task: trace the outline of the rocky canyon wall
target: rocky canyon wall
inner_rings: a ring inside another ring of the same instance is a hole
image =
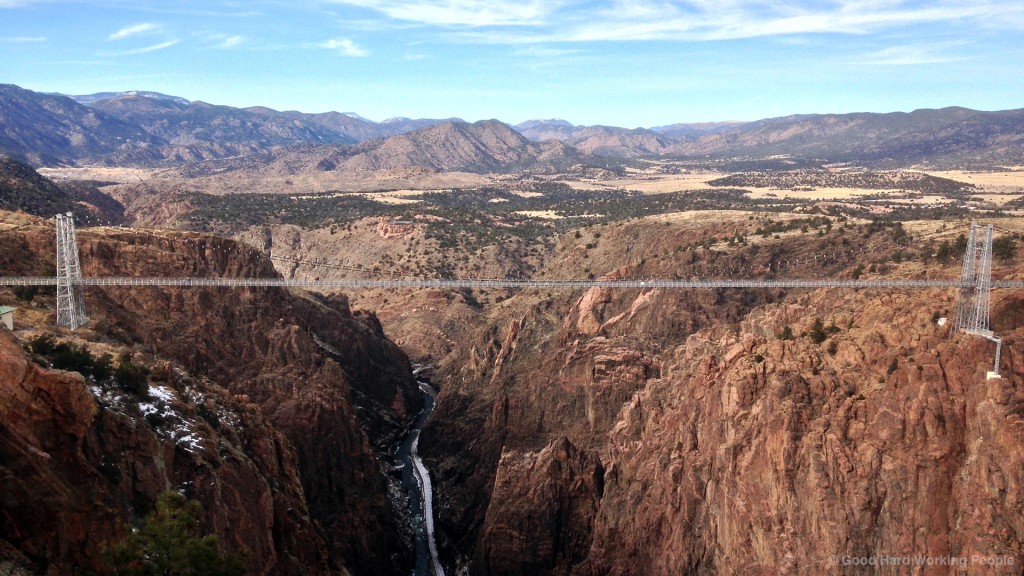
[[[280,289],[165,288],[86,289],[86,301],[92,320],[80,337],[131,349],[148,357],[161,358],[185,374],[220,387],[241,414],[233,448],[215,438],[201,458],[181,454],[180,447],[151,439],[142,420],[132,434],[125,431],[124,415],[96,407],[81,381],[76,384],[81,401],[66,423],[80,432],[68,433],[61,418],[49,423],[55,437],[45,440],[77,456],[67,459],[87,491],[51,499],[55,508],[101,501],[106,513],[94,515],[99,523],[82,522],[83,534],[113,538],[128,516],[131,493],[153,498],[160,490],[188,485],[186,492],[205,504],[207,523],[234,549],[250,549],[250,565],[265,573],[406,573],[413,559],[400,525],[401,503],[388,498],[385,451],[400,437],[422,404],[406,357],[385,335],[373,314],[351,311],[343,297],[315,297]],[[108,229],[78,231],[83,273],[88,276],[202,276],[255,277],[275,275],[272,266],[253,251],[231,241],[189,233],[154,233]],[[52,266],[53,233],[42,227],[6,239],[0,257],[11,273],[34,274]],[[116,464],[138,472],[124,477],[118,490],[94,472],[105,449],[121,455]],[[54,557],[78,566],[79,559],[70,549],[87,543],[55,537],[66,549],[28,548],[30,557]],[[19,535],[35,532],[20,519],[11,524]],[[6,431],[19,437],[25,431],[5,420]],[[90,436],[100,446],[89,451]],[[19,448],[27,459],[35,452]],[[56,523],[61,515],[44,516]]]
[[[824,290],[775,294],[772,298],[741,292],[593,291],[571,300],[557,295],[508,305],[463,353],[443,365],[440,406],[424,436],[428,465],[436,475],[440,531],[447,556],[474,574],[799,574],[910,573],[906,568],[852,566],[860,558],[898,557],[924,563],[912,573],[954,575],[964,561],[973,573],[1019,574],[1024,557],[1024,328],[1021,293],[997,290],[994,297],[995,328],[1004,339],[1000,379],[987,380],[995,346],[982,338],[950,334],[934,322],[933,314],[947,315],[955,300],[952,291],[905,292]],[[991,567],[978,564],[988,559],[1014,564]],[[795,337],[780,338],[788,325]]]

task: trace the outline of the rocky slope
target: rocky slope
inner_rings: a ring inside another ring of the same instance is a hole
[[[512,171],[529,167],[553,167],[570,165],[578,161],[578,156],[558,145],[540,145],[531,143],[510,127],[495,120],[471,123],[449,121],[385,139],[371,141],[346,149],[339,149],[334,157],[318,157],[321,150],[311,149],[313,164],[292,153],[283,156],[279,162],[288,162],[296,173],[314,169],[328,171],[359,172],[390,171],[415,168],[421,168],[441,172],[453,171],[479,173]]]
[[[334,574],[323,538],[307,508],[293,447],[252,404],[222,388],[178,374],[153,390],[172,401],[159,409],[123,393],[104,392],[78,374],[41,368],[30,360],[9,332],[0,332],[0,504],[5,520],[0,529],[0,559],[15,573],[70,573],[75,570],[103,570],[102,551],[123,537],[127,524],[147,511],[160,492],[180,488],[203,505],[205,526],[219,536],[228,550],[245,550],[248,569],[251,574]],[[147,405],[162,421],[155,427],[139,409]]]
[[[723,122],[713,122],[679,123],[662,126],[652,127],[651,130],[668,137],[678,139],[693,139],[708,134],[713,134],[730,131],[735,129],[747,122],[741,121],[725,121]]]
[[[141,92],[111,94],[109,98],[85,97],[88,107],[64,96],[37,93],[8,84],[0,87],[0,152],[24,159],[34,165],[91,164],[143,166],[175,166],[200,161],[232,159],[228,164],[217,163],[193,169],[202,171],[238,169],[240,163],[260,163],[278,147],[329,147],[285,162],[330,171],[350,160],[357,170],[417,169],[477,172],[564,169],[590,154],[631,157],[672,155],[695,158],[757,157],[788,155],[810,160],[890,168],[920,165],[954,167],[1019,166],[1024,156],[1024,113],[1021,109],[989,112],[956,107],[889,113],[807,114],[745,122],[681,124],[635,129],[607,126],[576,126],[561,120],[528,121],[516,128],[533,143],[562,142],[562,148],[530,148],[492,121],[470,125],[458,119],[441,120],[396,118],[374,123],[347,114],[282,112],[263,107],[241,109]],[[329,146],[356,143],[361,146],[343,152]]]
[[[444,377],[438,412],[422,438],[441,501],[437,506],[447,559],[474,574],[749,574],[858,573],[859,568],[830,563],[831,558],[897,555],[1022,558],[1024,463],[1024,323],[1016,311],[1024,301],[1018,292],[996,292],[993,316],[1003,341],[1002,379],[986,380],[994,347],[985,340],[961,335],[951,338],[931,317],[949,312],[955,295],[945,290],[917,293],[861,291],[678,293],[593,290],[581,296],[552,295],[506,301],[472,343],[440,367]],[[611,252],[655,246],[668,251],[702,237],[700,229],[671,223],[666,227],[636,224],[622,228],[618,241],[606,230],[600,241]],[[798,234],[759,243],[759,252],[803,249],[808,243]],[[646,273],[676,263],[650,262],[617,274]],[[925,574],[953,574],[948,565],[920,568]],[[889,274],[922,274],[924,270],[909,264]],[[1019,563],[985,573],[1017,574]],[[699,250],[698,266],[716,251]],[[790,325],[794,340],[778,337]],[[954,267],[932,272],[956,276]]]
[[[269,109],[246,110],[200,102],[181,103],[177,101],[151,98],[135,94],[131,94],[91,103],[92,108],[141,127],[147,132],[168,142],[164,155],[182,161],[190,161],[263,152],[279,146],[338,144],[353,144],[356,140],[311,120],[291,117]]]
[[[0,152],[25,160],[34,165],[50,165],[73,164],[80,161],[99,162],[111,158],[151,161],[161,156],[158,149],[166,142],[135,125],[82,105],[64,96],[41,94],[12,85],[0,85]]]
[[[271,551],[286,568],[273,568],[267,573],[335,573],[347,569],[355,573],[405,573],[411,564],[411,553],[401,535],[402,503],[389,501],[385,453],[398,439],[419,408],[420,401],[405,354],[385,338],[379,322],[370,314],[350,311],[344,297],[311,297],[279,290],[109,288],[85,291],[92,322],[82,337],[132,348],[169,361],[186,373],[208,379],[235,396],[234,402],[263,423],[267,438],[278,438],[280,446],[269,450],[267,481],[272,490],[291,494],[294,503],[276,505],[256,491],[229,498],[223,507],[210,506],[211,523],[231,543],[266,542],[270,552],[253,556],[266,561]],[[164,275],[263,276],[275,274],[270,264],[253,251],[231,241],[192,234],[93,229],[78,233],[84,275]],[[53,239],[48,225],[5,236],[0,251],[3,268],[14,274],[38,274],[52,267]],[[186,466],[178,476],[155,479],[151,485],[166,489],[191,480],[198,486],[205,476]],[[235,523],[253,522],[249,514],[269,516],[253,529],[270,526],[270,532],[235,534]],[[122,458],[142,474],[152,459],[148,453],[127,451]],[[26,552],[74,562],[68,543],[64,549]],[[210,489],[230,492],[234,478],[224,477]],[[116,530],[87,526],[88,534],[116,534]],[[35,533],[31,528],[14,525],[19,534]],[[195,489],[201,497],[207,488],[204,483]],[[58,497],[53,505],[56,509],[67,503]],[[128,513],[123,505],[113,517]],[[33,262],[24,255],[41,255]]]
[[[492,120],[470,124],[459,121],[448,121],[396,136],[366,141],[354,146],[309,146],[276,150],[270,153],[248,155],[189,164],[173,171],[176,176],[188,179],[190,185],[204,189],[238,193],[257,192],[305,192],[329,190],[394,190],[406,187],[444,189],[487,185],[484,174],[532,171],[547,173],[565,170],[584,161],[587,157],[564,143],[553,141],[540,144],[532,143],[504,123]]]
[[[42,176],[29,166],[12,158],[0,154],[0,210],[13,211],[23,211],[29,214],[47,217],[60,213],[72,212],[79,223],[120,223],[124,216],[124,206],[103,192],[93,182],[65,182],[60,185],[47,178]]]
[[[531,141],[542,142],[557,140],[569,145],[586,154],[622,157],[649,156],[662,154],[675,145],[675,141],[654,131],[640,128],[632,129],[604,126],[575,126],[563,121],[536,121],[517,125],[517,129]]]

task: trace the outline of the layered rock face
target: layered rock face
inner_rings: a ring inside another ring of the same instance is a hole
[[[204,506],[204,523],[221,538],[226,550],[245,550],[250,574],[332,574],[327,548],[307,509],[294,451],[286,439],[269,425],[258,409],[214,386],[191,381],[188,386],[198,403],[222,415],[216,429],[204,423],[184,394],[171,392],[192,437],[182,443],[150,426],[140,413],[99,402],[79,374],[45,369],[31,362],[9,333],[0,331],[0,506],[5,520],[0,529],[0,555],[10,569],[20,568],[25,573],[63,574],[79,570],[103,570],[102,552],[122,537],[133,515],[139,516],[161,491],[183,488]]]
[[[314,572],[323,564],[322,574],[350,570],[355,573],[404,573],[411,565],[411,553],[402,538],[396,511],[389,499],[382,458],[421,407],[407,357],[384,336],[380,324],[371,314],[350,311],[343,297],[313,297],[276,289],[193,289],[111,288],[85,290],[95,332],[112,335],[151,354],[171,360],[188,372],[204,376],[226,388],[254,412],[263,415],[269,438],[279,433],[280,448],[270,453],[289,461],[297,504],[270,507],[275,516],[302,516],[314,527],[306,530],[275,529],[271,548],[294,557],[292,564]],[[84,275],[91,276],[210,276],[255,277],[275,275],[272,266],[253,251],[231,241],[190,234],[82,230],[78,236]],[[3,252],[15,266],[15,254],[53,254],[52,239],[46,230],[29,230]],[[222,515],[210,512],[231,542],[248,547],[248,538],[234,535],[232,518],[249,514],[253,503],[267,501],[267,496],[233,500],[237,506]],[[46,262],[21,264],[24,274],[48,267]],[[288,486],[284,480],[271,483],[271,495]]]
[[[1004,339],[1001,379],[986,380],[995,345],[976,337],[950,334],[931,319],[934,312],[946,315],[955,302],[953,291],[885,292],[872,290],[793,292],[772,303],[746,292],[674,294],[637,290],[600,292],[506,309],[518,315],[511,321],[498,317],[463,354],[444,365],[440,405],[422,441],[439,496],[439,525],[448,557],[474,574],[652,574],[959,573],[961,562],[975,573],[1018,574],[1024,558],[1024,354],[1020,294],[997,291],[994,296],[995,328]],[[912,568],[853,566],[860,558],[909,557]],[[980,565],[984,558],[1015,562],[994,567]],[[778,337],[788,324],[796,336],[790,341]],[[825,328],[815,336],[815,319]]]

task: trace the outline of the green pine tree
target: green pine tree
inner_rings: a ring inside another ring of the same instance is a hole
[[[146,518],[142,527],[129,535],[126,539],[107,550],[106,557],[115,574],[127,576],[238,576],[244,574],[243,558],[237,554],[222,556],[218,549],[218,538],[214,535],[200,535],[199,515],[201,511],[201,505],[173,491],[169,491],[159,495],[154,511]]]

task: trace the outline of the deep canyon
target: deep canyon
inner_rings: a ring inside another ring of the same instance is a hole
[[[4,511],[0,551],[14,574],[106,570],[102,552],[142,518],[158,493],[174,489],[203,504],[202,524],[230,551],[246,551],[246,569],[253,574],[405,574],[424,565],[414,512],[428,507],[403,495],[400,475],[414,471],[413,442],[429,474],[438,556],[446,574],[750,574],[861,573],[836,559],[912,555],[936,558],[1023,558],[1024,543],[1024,297],[1016,290],[993,292],[993,328],[1003,339],[1001,378],[987,379],[994,347],[984,339],[953,333],[935,320],[952,314],[955,291],[722,289],[685,291],[594,288],[585,292],[530,291],[326,294],[278,289],[87,287],[90,325],[57,336],[99,353],[125,354],[149,370],[149,390],[168,398],[151,418],[149,404],[70,371],[52,370],[25,345],[52,325],[52,293],[23,298],[25,329],[0,335],[0,502]],[[737,245],[702,246],[708,235],[738,236],[751,222],[749,213],[721,211],[705,217],[642,218],[556,235],[537,277],[585,277],[588,270],[606,270],[605,278],[659,277],[749,266],[758,260],[803,261],[820,252],[842,250],[843,256],[784,272],[851,277],[864,257],[906,250],[895,227],[873,230],[867,221],[835,220],[816,235],[795,230]],[[197,232],[83,227],[78,238],[85,275],[262,277],[324,275],[325,268],[268,259],[261,242],[280,243],[280,230],[264,236],[247,231],[236,241]],[[55,249],[51,223],[22,214],[6,215],[16,230],[0,235],[0,266],[11,275],[50,275]],[[955,261],[929,268],[909,257],[863,273],[897,278],[956,277]],[[413,372],[413,362],[430,362],[438,401],[431,414]],[[1000,277],[1021,278],[1013,263],[997,266]],[[920,574],[954,574],[949,566],[923,566]],[[1019,574],[1017,564],[997,566],[986,573]]]

